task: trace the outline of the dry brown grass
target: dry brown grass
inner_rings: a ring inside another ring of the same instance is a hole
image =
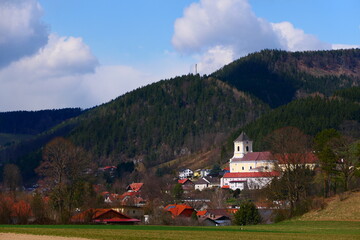
[[[158,166],[156,166],[156,168],[161,167],[170,167],[174,169],[187,168],[193,169],[193,170],[206,167],[211,168],[213,164],[211,160],[213,158],[220,155],[219,150],[220,149],[212,149],[212,150],[204,152],[200,152],[192,154],[188,156],[184,156],[165,163],[161,164]]]
[[[347,192],[336,196],[326,200],[327,205],[324,209],[316,210],[310,212],[306,214],[299,218],[299,220],[304,221],[360,221],[360,192]]]

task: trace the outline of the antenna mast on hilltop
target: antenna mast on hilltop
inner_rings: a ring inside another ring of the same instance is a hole
[[[195,75],[197,75],[197,64],[195,64]]]

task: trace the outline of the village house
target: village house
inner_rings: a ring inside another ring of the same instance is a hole
[[[188,192],[194,190],[194,183],[189,179],[181,179],[177,181],[179,182],[177,183],[181,184],[182,188],[185,191],[183,192]]]
[[[114,208],[112,209],[114,210],[132,218],[140,219],[144,219],[144,217],[145,211],[143,207],[133,206],[128,206],[122,205],[122,206]]]
[[[319,160],[315,154],[311,152],[308,153],[296,154],[295,153],[291,154],[281,154],[283,155],[277,154],[275,156],[277,160],[278,158],[278,166],[281,171],[285,171],[287,169],[293,169],[296,165],[308,168],[309,169],[313,170],[319,166]]]
[[[182,179],[188,178],[192,178],[194,173],[191,169],[187,168],[188,169],[181,169],[179,172],[179,178]]]
[[[218,187],[220,186],[220,182],[219,178],[215,177],[202,177],[202,178],[195,182],[194,184],[195,190],[197,190],[201,191],[207,188]]]
[[[113,209],[89,209],[85,211],[75,215],[71,218],[71,222],[74,223],[96,223],[115,224],[122,224],[131,225],[140,222],[140,220],[135,218],[132,218]]]
[[[106,167],[102,167],[98,168],[98,171],[103,173],[110,174],[108,175],[112,178],[116,176],[115,175],[117,168],[116,166],[104,166]]]
[[[227,210],[225,209],[206,209],[208,210],[199,211],[197,212],[197,216],[199,220],[199,222],[203,223],[204,225],[211,226],[227,226],[231,225],[232,221],[231,220],[231,216]]]
[[[195,212],[196,215],[196,211],[191,206],[184,204],[168,204],[164,209],[165,211],[170,212],[173,218],[180,217],[191,217],[194,212]]]
[[[131,183],[133,184],[129,184],[126,189],[129,192],[140,192],[142,187],[143,187],[144,183]]]
[[[211,171],[210,169],[198,169],[194,171],[193,176],[194,178],[198,178],[205,177],[209,175]]]

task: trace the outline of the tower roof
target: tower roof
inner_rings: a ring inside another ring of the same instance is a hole
[[[247,136],[245,132],[242,132],[239,136],[235,141],[236,142],[247,141],[251,141],[248,136]]]

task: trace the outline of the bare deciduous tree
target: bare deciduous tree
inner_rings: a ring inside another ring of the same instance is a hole
[[[68,221],[73,210],[76,205],[80,205],[81,199],[81,194],[78,192],[81,191],[83,182],[88,175],[88,173],[90,166],[90,159],[87,153],[81,148],[77,147],[71,142],[63,138],[56,138],[46,145],[43,152],[43,160],[40,165],[36,170],[39,175],[43,177],[47,185],[47,189],[49,190],[53,206],[58,213],[57,220],[61,222],[66,222]]]
[[[14,199],[16,196],[16,191],[21,187],[22,183],[22,179],[20,171],[17,165],[13,164],[6,164],[3,171],[3,179],[4,187],[10,191],[13,195]]]
[[[312,172],[306,165],[307,159],[309,156],[311,142],[309,137],[296,128],[292,127],[287,127],[276,130],[266,138],[274,158],[279,161],[279,165],[278,169],[283,173],[279,181],[273,181],[273,189],[272,194],[278,197],[284,197],[290,204],[291,215],[302,211],[302,205],[307,197],[309,185],[312,180]],[[281,186],[274,186],[275,183]]]

